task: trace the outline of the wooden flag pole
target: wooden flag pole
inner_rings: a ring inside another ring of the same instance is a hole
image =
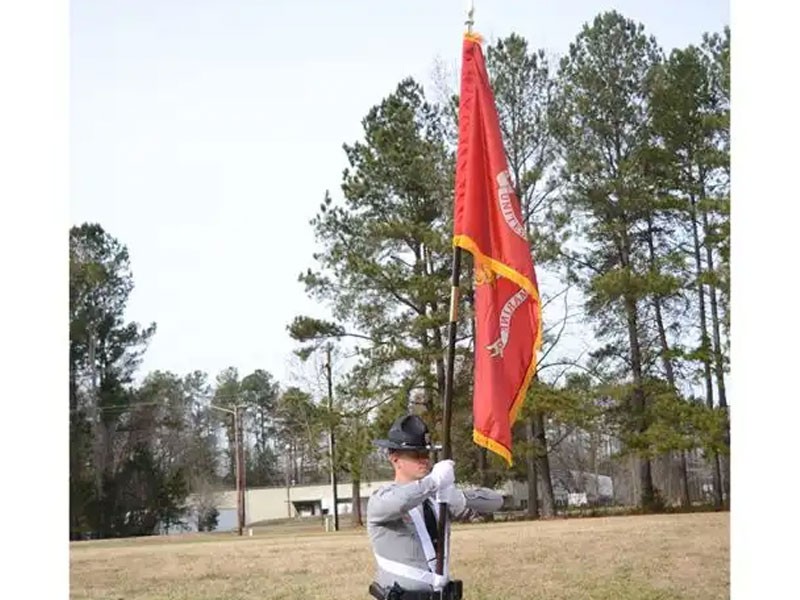
[[[443,438],[442,459],[452,459],[451,439],[450,435],[452,416],[452,404],[456,335],[458,316],[461,258],[461,248],[456,246],[453,252],[448,341],[443,406]],[[443,575],[445,552],[447,541],[448,504],[440,501],[436,553],[436,574]],[[474,0],[469,0],[468,5],[466,26],[468,34],[472,32],[474,9]]]
[[[452,453],[450,432],[452,416],[452,404],[454,369],[456,332],[458,316],[460,270],[461,262],[461,248],[455,246],[453,256],[452,269],[450,315],[444,396],[443,417],[443,436],[442,459],[452,459]],[[440,501],[436,553],[436,573],[441,576],[443,573],[448,514],[448,504]]]

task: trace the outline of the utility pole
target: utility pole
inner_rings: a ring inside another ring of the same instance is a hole
[[[88,327],[88,358],[91,369],[91,393],[92,399],[89,405],[90,408],[89,412],[91,423],[93,456],[95,463],[95,489],[98,497],[102,497],[102,478],[105,465],[103,450],[104,440],[101,428],[102,424],[101,412],[99,404],[100,400],[98,393],[96,353],[96,346],[95,327],[93,323]]]
[[[239,536],[243,536],[243,532],[245,525],[245,497],[244,493],[245,485],[243,455],[242,431],[240,431],[241,424],[240,409],[245,407],[245,405],[234,405],[233,409],[228,408],[212,404],[209,404],[211,408],[222,411],[233,415],[234,443],[234,455],[235,479],[237,503],[237,531]]]
[[[291,458],[291,444],[287,443],[285,446],[286,457],[285,464],[286,478],[287,510],[287,517],[291,518],[292,516],[291,491],[290,493],[290,478],[291,466],[290,462]]]
[[[239,406],[234,406],[234,420],[236,432],[235,434],[236,438],[236,461],[237,467],[236,471],[237,485],[237,501],[238,523],[238,534],[242,537],[245,524],[245,498],[244,494],[245,484],[245,469],[243,451],[243,436],[242,421],[239,412]]]
[[[329,427],[330,474],[332,493],[333,526],[335,531],[339,531],[338,505],[337,482],[335,459],[335,439],[333,413],[332,369],[331,364],[331,346],[329,343],[326,348],[327,361],[325,365],[326,369],[328,392],[328,404],[330,420]]]
[[[239,536],[243,536],[243,515],[241,497],[241,469],[239,447],[240,447],[239,430],[238,407],[235,407],[233,411],[234,445],[235,484],[236,488],[237,506],[237,527]]]

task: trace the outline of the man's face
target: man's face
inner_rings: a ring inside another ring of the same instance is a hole
[[[426,450],[405,450],[391,452],[390,459],[395,469],[396,479],[403,481],[413,481],[421,479],[427,475],[431,468],[430,459],[430,453]]]

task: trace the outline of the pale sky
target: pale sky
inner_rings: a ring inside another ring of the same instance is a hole
[[[211,380],[226,366],[237,366],[242,375],[263,367],[283,383],[289,380],[288,360],[295,345],[284,329],[297,313],[325,316],[326,311],[307,298],[296,275],[311,266],[315,245],[309,223],[328,188],[338,200],[341,174],[347,163],[341,145],[361,138],[360,120],[408,75],[427,86],[437,59],[452,69],[458,68],[466,3],[462,0],[349,1],[219,0],[71,0],[71,169],[70,210],[72,223],[97,222],[129,248],[135,286],[130,298],[127,319],[159,325],[140,370],[207,371]],[[729,21],[729,3],[717,0],[560,1],[476,0],[475,29],[490,41],[517,31],[534,47],[563,54],[586,21],[611,8],[643,23],[668,54],[672,47],[700,43],[703,31],[719,32]]]

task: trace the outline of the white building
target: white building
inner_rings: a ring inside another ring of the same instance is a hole
[[[333,493],[330,484],[304,485],[302,486],[253,488],[245,490],[245,512],[246,524],[297,517],[320,516],[331,513]],[[348,482],[337,484],[338,512],[340,515],[353,513],[352,484]],[[237,501],[235,489],[216,493],[216,506],[221,514],[232,511],[236,513]],[[376,482],[362,482],[360,486],[360,500],[363,514],[365,514],[367,501],[373,492],[388,481],[378,481]],[[194,504],[192,496],[188,500],[190,506]]]
[[[248,488],[245,493],[245,515],[246,525],[262,522],[301,517],[321,517],[332,512],[332,490],[329,484],[284,487]],[[580,505],[597,498],[608,499],[614,496],[611,478],[600,475],[597,479],[591,474],[571,472],[571,485],[561,485],[559,477],[554,477],[553,485],[557,503],[568,505]],[[220,513],[219,530],[227,530],[235,527],[237,503],[235,490],[228,490],[215,493],[214,504]],[[527,482],[507,481],[497,489],[505,498],[504,509],[521,510],[527,507],[528,493]],[[340,516],[353,513],[352,483],[346,482],[337,484],[338,512]],[[360,483],[360,499],[362,515],[366,515],[366,507],[370,496],[389,480]],[[195,498],[191,497],[187,500],[190,506],[195,505]]]

